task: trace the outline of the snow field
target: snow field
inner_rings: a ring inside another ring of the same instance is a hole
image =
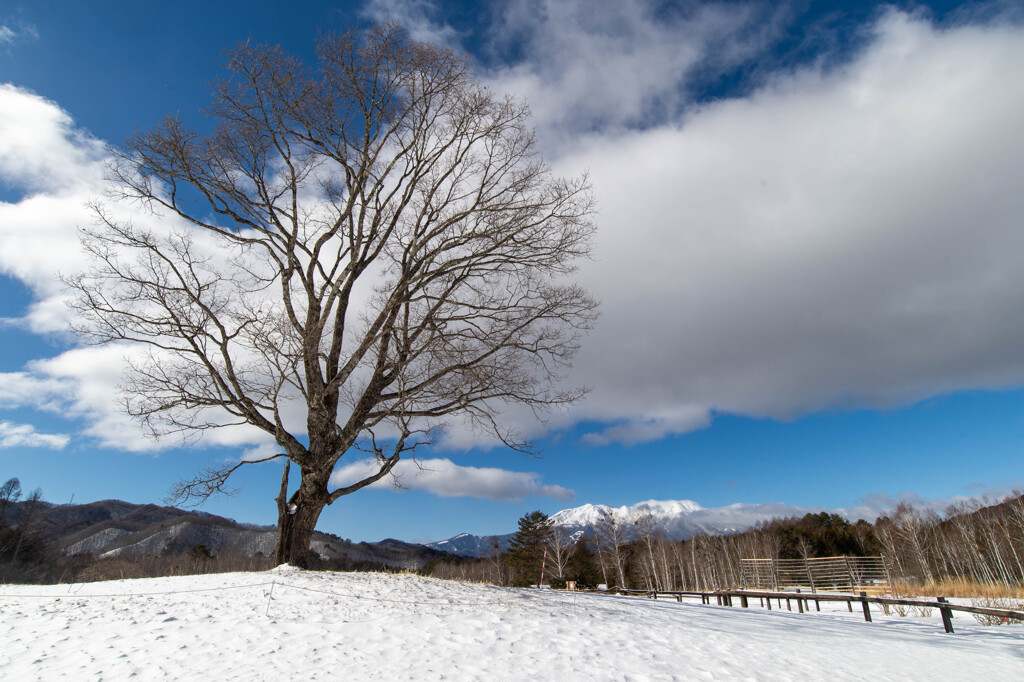
[[[285,567],[271,571],[54,586],[0,586],[0,680],[310,679],[405,680],[818,680],[892,679],[913,680],[1018,679],[1024,669],[1024,627],[984,628],[968,618],[956,618],[957,634],[947,635],[933,618],[886,617],[873,608],[874,623],[865,623],[861,612],[822,603],[822,614],[763,610],[754,599],[750,608],[705,606],[698,603],[491,587],[403,575],[304,572]]]

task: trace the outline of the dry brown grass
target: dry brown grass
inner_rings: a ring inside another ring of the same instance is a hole
[[[991,600],[1006,599],[1024,599],[1024,587],[989,583],[980,583],[968,580],[944,579],[939,581],[924,584],[906,583],[898,583],[895,587],[900,595],[906,597],[946,597],[972,599],[987,599]]]
[[[272,568],[272,561],[264,557],[252,557],[237,555],[221,555],[206,559],[200,559],[187,555],[175,556],[146,556],[127,558],[108,558],[96,560],[81,570],[75,577],[75,582],[90,582],[126,579],[233,572],[263,571]]]

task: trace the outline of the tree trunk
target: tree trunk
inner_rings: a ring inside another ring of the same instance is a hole
[[[284,464],[283,473],[280,491],[276,500],[278,513],[277,536],[274,554],[273,557],[275,566],[288,562],[284,557],[287,553],[285,549],[285,539],[288,535],[287,526],[290,521],[290,517],[287,513],[288,502],[287,499],[287,493],[290,464],[290,460],[286,459]]]
[[[283,503],[287,488],[288,465],[286,465],[282,480],[281,493],[277,499],[279,516],[278,527],[278,534],[274,559],[275,565],[288,564],[306,569],[309,564],[310,542],[321,512],[329,502],[326,481],[318,480],[325,477],[313,475],[309,472],[303,470],[300,486],[287,503]]]
[[[279,540],[285,552],[278,563],[286,563],[303,568],[309,568],[310,541],[321,512],[326,503],[314,501],[303,502],[298,503],[295,513],[290,514],[283,533],[279,530],[280,536]]]

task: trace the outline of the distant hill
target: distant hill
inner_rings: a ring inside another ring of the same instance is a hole
[[[784,504],[736,504],[715,508],[706,508],[691,500],[675,500],[665,501],[649,500],[635,505],[618,507],[589,504],[557,512],[550,517],[554,526],[572,534],[585,534],[592,537],[604,514],[612,514],[617,522],[626,528],[626,535],[631,539],[636,539],[636,521],[649,514],[654,527],[668,539],[683,540],[702,533],[717,535],[739,532],[767,519],[802,516],[807,510]],[[491,552],[496,540],[501,550],[505,548],[512,534],[497,536],[478,536],[462,534],[449,539],[428,544],[426,546],[462,556],[473,557],[485,556]]]
[[[461,534],[449,539],[427,544],[425,546],[451,554],[467,557],[484,557],[507,549],[509,541],[514,534],[509,534],[498,536],[477,536],[469,534]]]
[[[227,518],[206,513],[148,504],[139,505],[117,500],[105,500],[81,505],[55,505],[43,502],[32,527],[47,543],[68,555],[89,553],[102,558],[185,553],[200,545],[214,553],[230,553],[251,556],[257,553],[269,556],[274,552],[276,533],[275,527],[242,524]],[[391,568],[416,570],[432,559],[445,556],[445,551],[392,539],[375,543],[353,542],[328,533],[316,532],[311,543],[311,548],[324,559],[342,559],[363,564],[377,564]],[[11,511],[12,522],[26,511],[25,503],[18,503]]]

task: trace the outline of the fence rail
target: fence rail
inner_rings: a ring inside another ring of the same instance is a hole
[[[869,604],[898,605],[939,609],[945,632],[953,634],[952,611],[965,612],[1016,621],[1024,621],[1024,611],[972,606],[949,603],[944,597],[939,597],[934,601],[902,598],[869,596],[863,590],[860,595],[812,592],[791,592],[744,590],[719,590],[711,592],[689,591],[634,590],[619,589],[617,594],[645,596],[656,600],[659,596],[674,597],[680,603],[684,597],[700,597],[703,604],[710,604],[710,599],[715,598],[719,606],[733,606],[733,598],[738,596],[741,607],[748,608],[750,598],[757,598],[771,610],[771,601],[775,599],[780,609],[783,601],[787,603],[787,609],[792,610],[792,601],[796,602],[799,612],[810,611],[810,602],[814,601],[816,610],[820,612],[820,602],[845,602],[852,613],[854,603],[860,603],[866,622],[872,622]]]
[[[741,559],[741,583],[744,588],[780,590],[788,588],[806,588],[812,591],[825,590],[856,592],[865,589],[876,589],[890,584],[889,572],[884,556],[870,557],[856,557],[838,556],[803,559]]]

